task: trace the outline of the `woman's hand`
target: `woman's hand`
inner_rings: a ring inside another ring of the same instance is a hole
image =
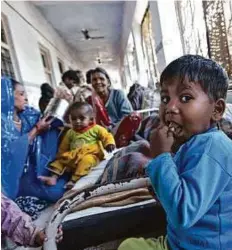
[[[52,123],[53,119],[49,119],[48,120],[49,116],[45,116],[47,117],[42,118],[36,125],[29,133],[28,136],[30,141],[31,141],[39,134],[43,132],[49,128],[51,123]]]
[[[47,238],[44,230],[40,231],[36,234],[34,243],[36,247],[37,246],[41,246],[43,245],[46,240],[47,242]],[[63,233],[62,226],[59,226],[57,230],[56,241],[58,243],[62,241],[63,237]]]
[[[46,116],[37,122],[36,126],[37,130],[38,135],[39,134],[49,129],[51,124],[54,119],[55,118],[50,118],[48,114],[47,116]]]
[[[171,149],[174,142],[173,132],[172,129],[171,129],[166,126],[162,124],[160,126],[151,132],[150,141],[150,153],[152,158],[154,158],[163,153],[167,152],[171,152]]]

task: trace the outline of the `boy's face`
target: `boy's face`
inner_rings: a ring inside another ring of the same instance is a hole
[[[206,94],[198,83],[190,82],[185,79],[182,83],[178,77],[172,78],[162,83],[161,89],[161,93],[160,116],[161,120],[166,126],[175,128],[174,134],[175,140],[182,143],[188,140],[192,136],[203,132],[209,129],[215,120],[214,114],[215,112],[215,102],[209,99],[208,95]]]
[[[74,130],[80,130],[84,129],[93,123],[93,119],[88,112],[88,110],[84,107],[80,107],[82,108],[76,109],[70,112],[70,121],[72,125]]]

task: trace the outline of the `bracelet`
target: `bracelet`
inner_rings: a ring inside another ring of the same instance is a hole
[[[37,131],[36,131],[37,133],[40,129],[38,124],[35,124],[34,128],[35,127]]]

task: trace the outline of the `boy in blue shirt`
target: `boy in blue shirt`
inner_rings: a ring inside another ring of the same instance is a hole
[[[151,135],[151,153],[152,159],[146,169],[152,183],[153,188],[157,196],[166,212],[168,224],[167,229],[167,241],[169,249],[175,249],[198,250],[203,249],[228,250],[232,249],[232,141],[221,131],[217,129],[217,124],[221,119],[225,109],[225,100],[229,81],[227,75],[220,65],[213,61],[199,56],[185,55],[172,62],[166,67],[161,76],[161,97],[160,114],[161,124]],[[129,239],[122,243],[119,249],[139,249],[139,243],[144,249],[156,249],[154,244],[149,243],[145,248],[145,239],[138,239],[136,248],[131,246],[136,246],[136,240]],[[178,148],[176,155],[172,154],[174,148]]]

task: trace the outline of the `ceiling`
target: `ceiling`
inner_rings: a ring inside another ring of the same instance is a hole
[[[47,21],[52,25],[68,44],[72,49],[76,50],[79,56],[78,60],[87,68],[91,68],[99,65],[96,58],[100,57],[102,67],[119,68],[119,59],[121,39],[122,25],[124,2],[115,0],[113,1],[67,1],[33,1],[34,5],[38,8]],[[104,36],[104,39],[94,40],[84,40],[84,36],[81,31],[83,29],[88,29],[90,36]]]

